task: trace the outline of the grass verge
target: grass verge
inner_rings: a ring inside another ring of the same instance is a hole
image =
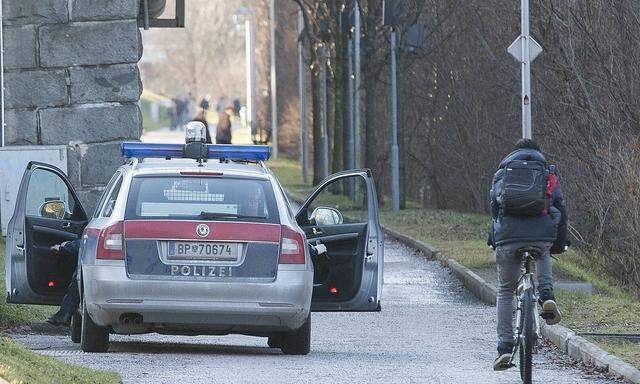
[[[640,333],[640,301],[618,287],[601,274],[585,265],[584,259],[579,252],[573,250],[554,261],[554,271],[562,276],[591,283],[594,288],[594,294],[558,290],[556,294],[563,316],[563,324],[577,332],[604,333]],[[434,246],[447,257],[454,258],[467,267],[476,270],[496,269],[491,250],[486,246],[486,237],[489,220],[488,215],[418,208],[414,206],[395,214],[386,208],[379,211],[382,225]],[[310,184],[302,182],[299,162],[288,160],[276,160],[269,163],[285,188],[295,195],[305,195],[311,188]],[[640,368],[640,343],[618,342],[605,339],[592,340],[609,352]]]
[[[52,357],[40,355],[25,348],[7,337],[0,336],[0,377],[12,383],[35,384],[48,383],[109,384],[121,383],[121,379],[117,373],[97,371],[82,367],[70,365]],[[12,327],[42,321],[49,315],[55,311],[55,307],[45,306],[7,304],[4,297],[0,303],[0,334]],[[4,266],[5,256],[5,240],[0,236],[0,265]],[[0,281],[4,284],[5,276],[5,270],[3,266],[0,270]]]
[[[87,368],[70,365],[62,362],[54,358],[41,355],[32,352],[9,339],[4,337],[0,339],[0,376],[11,383],[37,384],[60,383],[74,383],[109,384],[122,383],[118,373],[97,371]]]

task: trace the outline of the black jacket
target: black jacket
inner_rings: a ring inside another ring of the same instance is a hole
[[[61,244],[60,245],[60,249],[63,254],[70,256],[78,256],[81,243],[81,239],[78,239],[70,241],[66,241]]]
[[[532,149],[520,149],[511,153],[502,160],[492,182],[492,186],[490,194],[491,200],[492,222],[488,243],[494,247],[510,243],[523,242],[553,242],[552,253],[560,253],[566,244],[567,236],[567,227],[568,217],[563,194],[559,183],[551,198],[548,214],[544,214],[537,217],[524,217],[506,216],[502,214],[497,199],[500,193],[501,180],[503,176],[505,165],[514,160],[540,161],[546,164],[546,160],[540,152]]]

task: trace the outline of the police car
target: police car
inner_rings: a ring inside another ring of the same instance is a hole
[[[50,254],[51,245],[82,237],[77,273],[82,305],[72,320],[71,337],[87,352],[107,352],[110,334],[156,333],[182,335],[213,335],[240,334],[268,337],[268,345],[289,354],[308,354],[310,347],[311,311],[379,311],[383,269],[383,235],[378,218],[378,205],[370,170],[353,170],[335,174],[320,183],[296,212],[274,174],[265,165],[271,150],[265,146],[205,145],[203,126],[192,123],[187,127],[187,144],[122,143],[122,154],[129,159],[112,176],[91,217],[86,213],[67,177],[57,167],[37,162],[29,163],[21,183],[15,210],[8,227],[6,243],[6,273],[7,303],[59,305],[77,265]],[[312,257],[307,244],[324,243],[328,252]]]

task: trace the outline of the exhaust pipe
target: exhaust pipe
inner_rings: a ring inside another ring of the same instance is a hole
[[[126,326],[135,325],[140,325],[143,323],[143,319],[142,315],[134,313],[125,313],[120,316],[120,323]]]

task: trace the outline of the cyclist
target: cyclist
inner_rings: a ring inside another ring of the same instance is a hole
[[[540,255],[535,259],[539,290],[539,302],[542,308],[541,315],[549,325],[557,324],[562,319],[555,300],[553,289],[551,253],[562,253],[565,247],[567,232],[567,214],[563,195],[553,166],[549,166],[538,145],[532,139],[522,139],[517,142],[514,151],[502,160],[494,177],[490,194],[491,198],[492,222],[488,243],[495,251],[499,283],[497,298],[498,336],[498,357],[494,362],[494,370],[499,371],[509,369],[514,346],[513,319],[513,299],[519,276],[522,261],[517,255],[518,250],[526,246],[541,249]]]

